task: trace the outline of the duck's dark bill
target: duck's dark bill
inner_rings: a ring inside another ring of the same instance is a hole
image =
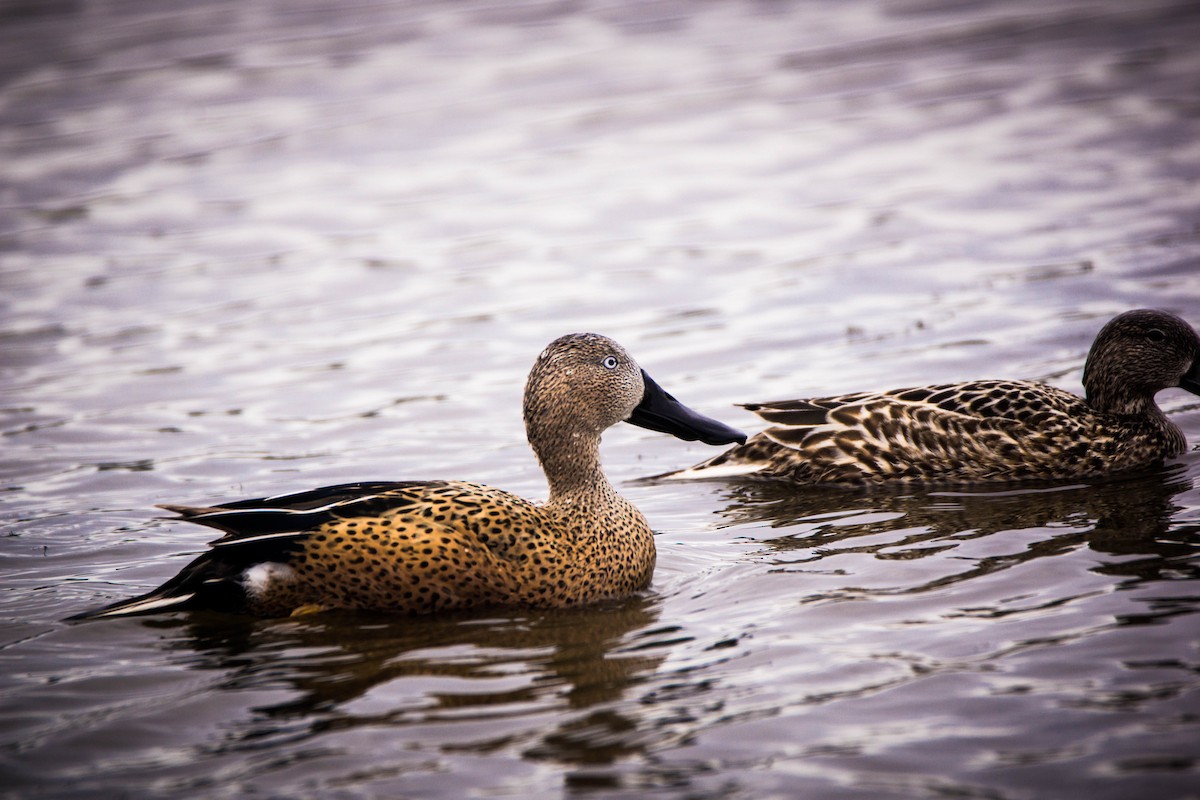
[[[1195,394],[1200,395],[1200,360],[1197,360],[1192,366],[1188,373],[1184,375],[1179,384],[1180,388],[1184,389]]]
[[[643,370],[642,374],[645,386],[643,398],[626,421],[632,424],[651,430],[670,434],[684,440],[691,441],[698,440],[710,445],[721,445],[745,442],[745,434],[718,421],[701,415],[685,406],[665,391]]]

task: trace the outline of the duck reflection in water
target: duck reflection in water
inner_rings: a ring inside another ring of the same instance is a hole
[[[318,738],[334,727],[343,733],[384,727],[420,729],[424,756],[445,751],[483,753],[524,740],[532,757],[582,764],[608,760],[644,747],[638,723],[619,710],[631,689],[657,670],[677,638],[676,629],[657,626],[658,610],[655,599],[637,597],[578,609],[517,611],[492,615],[476,612],[398,619],[390,615],[339,612],[286,620],[261,620],[200,612],[182,617],[143,618],[142,624],[171,633],[171,648],[183,651],[192,668],[228,672],[219,689],[224,692],[287,691],[288,699],[249,709],[250,719],[232,728],[221,749],[256,749],[276,736],[299,741]],[[460,730],[441,743],[433,732],[439,723],[452,723]],[[463,740],[463,730],[479,730],[478,740]],[[554,713],[560,724],[547,728],[545,714]],[[471,729],[472,717],[488,724]],[[506,720],[498,734],[496,719]]]
[[[813,550],[811,564],[840,553],[862,553],[889,560],[920,559],[957,548],[963,542],[1008,532],[1031,531],[1045,534],[1022,551],[970,560],[970,567],[953,578],[960,580],[1006,569],[1036,558],[1064,553],[1084,545],[1099,553],[1147,558],[1111,562],[1094,567],[1095,571],[1143,580],[1159,580],[1166,570],[1179,570],[1180,560],[1197,552],[1193,528],[1172,519],[1182,508],[1173,498],[1193,488],[1185,464],[1173,464],[1149,471],[1087,483],[997,488],[962,491],[908,486],[857,494],[841,488],[815,488],[799,493],[787,486],[766,482],[745,482],[728,486],[724,492],[729,502],[721,512],[731,526],[765,524],[771,530],[797,528],[797,532],[759,540],[777,553]],[[933,587],[921,583],[908,591],[920,591]]]

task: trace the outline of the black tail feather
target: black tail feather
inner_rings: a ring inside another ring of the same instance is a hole
[[[76,621],[199,609],[235,613],[245,611],[246,595],[240,578],[246,564],[235,564],[223,559],[216,559],[211,552],[200,555],[170,580],[152,591],[136,597],[118,601],[102,607],[67,617],[66,621]]]

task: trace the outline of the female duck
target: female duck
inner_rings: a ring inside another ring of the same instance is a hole
[[[226,532],[175,577],[148,594],[75,616],[73,620],[192,609],[205,609],[275,616],[329,609],[356,609],[416,613],[490,605],[563,607],[628,595],[648,586],[656,557],[651,531],[643,515],[616,492],[603,473],[598,453],[601,432],[620,421],[714,445],[745,441],[744,434],[686,408],[658,386],[616,342],[595,334],[572,334],[553,341],[535,362],[525,389],[524,416],[528,437],[551,486],[549,500],[541,506],[492,487],[457,481],[352,483],[288,495],[233,502],[214,507],[162,506],[187,520]]]
[[[895,481],[964,482],[1076,479],[1147,466],[1185,451],[1183,432],[1158,409],[1153,396],[1162,389],[1176,386],[1200,395],[1200,340],[1190,325],[1174,315],[1154,310],[1134,310],[1115,317],[1098,333],[1083,370],[1086,398],[1034,381],[986,380],[838,396],[744,405],[774,426],[709,460],[667,478],[749,475],[783,479],[805,484],[869,484]]]

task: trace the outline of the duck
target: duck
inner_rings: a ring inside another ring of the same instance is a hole
[[[814,484],[858,486],[893,483],[976,483],[1076,480],[1146,468],[1186,450],[1185,434],[1157,407],[1155,394],[1173,386],[1200,395],[1200,340],[1192,326],[1178,316],[1161,310],[1139,309],[1118,314],[1099,330],[1083,368],[1084,397],[1032,380],[980,380],[813,398],[742,404],[772,426],[720,454],[684,470],[657,477],[671,479],[744,477]]]
[[[602,470],[599,453],[601,434],[620,421],[715,447],[745,441],[746,434],[688,408],[660,387],[616,341],[595,333],[574,333],[554,339],[536,359],[524,389],[523,412],[527,438],[547,479],[550,497],[541,504],[484,484],[453,480],[357,482],[209,506],[160,505],[177,519],[215,529],[224,533],[174,577],[152,591],[68,618],[86,620],[181,611],[213,611],[265,617],[287,617],[326,611],[367,611],[416,615],[484,607],[564,608],[625,597],[644,590],[651,581],[656,555],[652,532],[644,515],[616,491]]]

